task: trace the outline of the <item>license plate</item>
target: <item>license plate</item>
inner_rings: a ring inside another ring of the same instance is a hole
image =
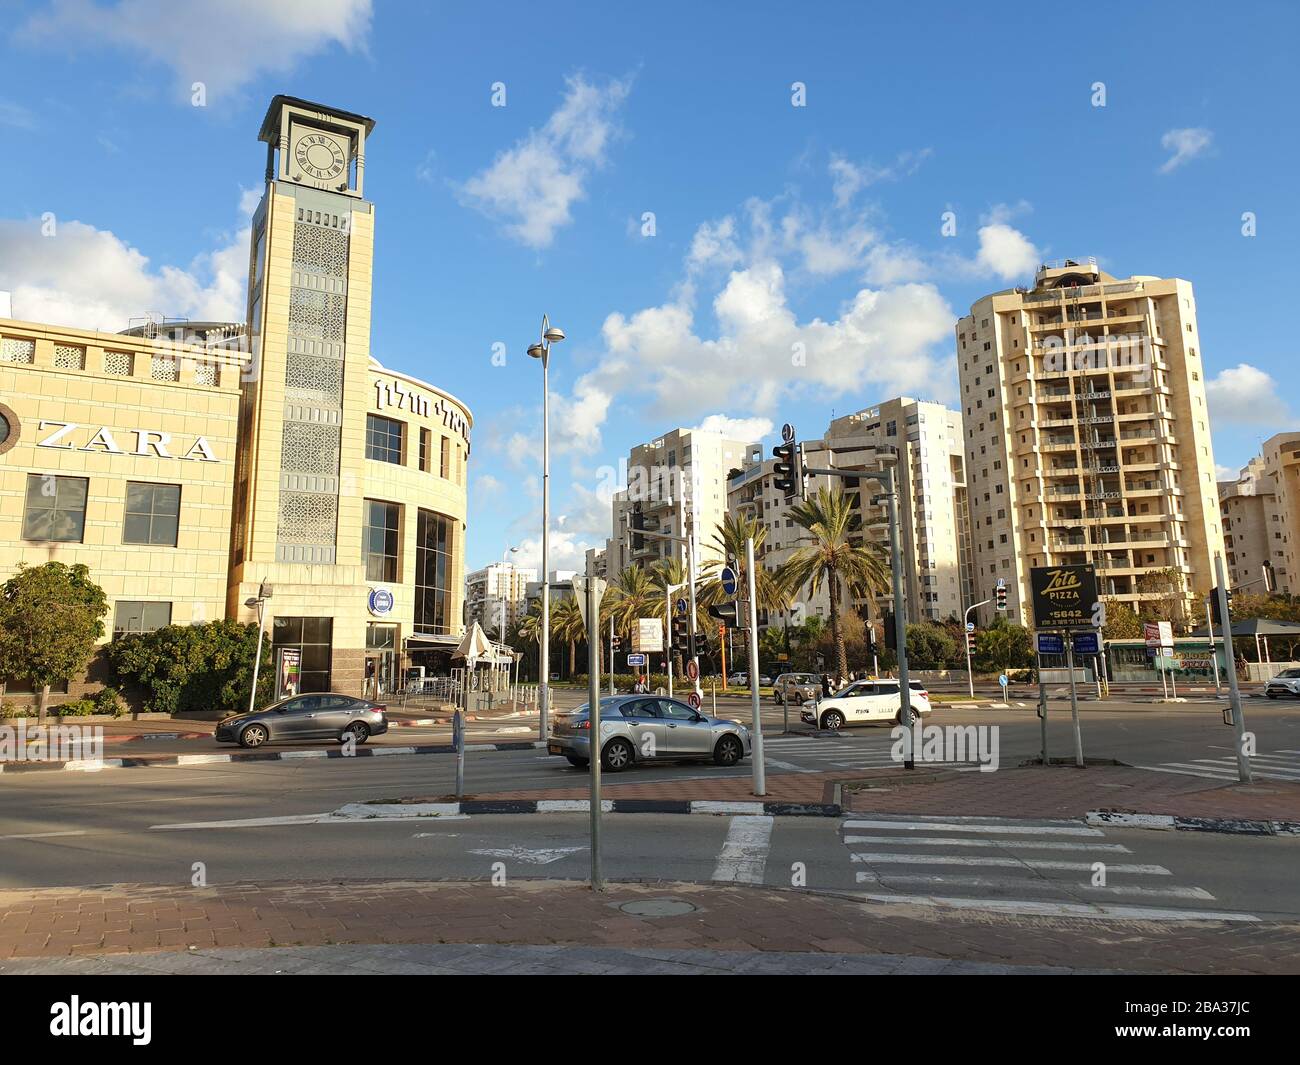
[[[548,753],[558,755],[563,753],[563,749],[557,744],[548,744]]]

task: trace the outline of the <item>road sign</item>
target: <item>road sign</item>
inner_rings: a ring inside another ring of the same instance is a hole
[[[627,662],[628,666],[641,667],[646,665],[647,661],[647,655],[643,653],[629,653],[627,656]]]
[[[965,631],[969,633],[973,633],[976,628],[975,623],[967,621],[965,627]]]
[[[784,423],[782,427],[782,438],[785,443],[788,443],[795,439],[795,427],[790,423]]]
[[[737,575],[731,566],[724,566],[720,575],[720,580],[724,593],[732,598],[736,595],[737,587]]]
[[[651,653],[660,653],[663,649],[663,631],[661,623],[658,619],[650,618],[638,619],[637,627],[633,632],[633,646],[635,651]]]
[[[996,587],[1006,587],[1006,579],[999,577],[996,582]]]
[[[688,704],[694,709],[698,710],[701,705],[701,698],[699,694],[695,692],[691,692],[687,697]]]
[[[687,599],[683,597],[679,597],[675,602],[676,613],[684,615],[688,612],[688,604]]]
[[[686,670],[687,678],[692,681],[697,680],[699,673],[699,669],[696,661],[693,659],[686,662]]]
[[[1091,629],[1095,624],[1094,617],[1098,600],[1095,571],[1092,565],[1064,565],[1066,566],[1034,567],[1030,571],[1035,626],[1044,629]]]
[[[999,683],[1002,688],[1005,689],[1008,687],[1009,681],[1007,674],[1001,674],[999,677]]]
[[[1100,643],[1098,634],[1094,632],[1082,632],[1073,634],[1073,652],[1078,655],[1095,655],[1100,653]]]
[[[1065,650],[1063,638],[1059,634],[1039,633],[1037,637],[1037,650],[1039,654],[1063,654]]]

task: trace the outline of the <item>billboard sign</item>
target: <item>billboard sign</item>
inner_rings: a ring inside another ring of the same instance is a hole
[[[1095,571],[1092,565],[1067,565],[1063,566],[1035,567],[1030,570],[1035,627],[1039,629],[1092,629],[1094,625],[1094,612],[1098,601]]]
[[[654,618],[643,618],[637,620],[637,626],[632,634],[634,651],[646,653],[659,653],[663,651],[663,633],[661,621]]]

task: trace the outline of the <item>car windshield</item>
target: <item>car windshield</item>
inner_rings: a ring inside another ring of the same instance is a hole
[[[1300,678],[1300,669],[1289,669],[1283,671],[1279,674],[1279,678],[1285,678],[1289,679]]]
[[[600,702],[602,717],[613,716],[619,716],[617,697],[609,697],[607,698],[602,698]],[[575,716],[589,716],[590,702],[584,704],[569,712]]]

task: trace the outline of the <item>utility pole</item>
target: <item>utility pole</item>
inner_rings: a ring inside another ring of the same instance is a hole
[[[972,661],[970,633],[970,615],[972,611],[993,601],[985,600],[978,603],[973,604],[966,609],[964,616],[965,623],[963,637],[966,643],[966,656],[968,671],[968,681],[970,698],[974,698]]]
[[[1216,553],[1215,560],[1217,586],[1215,590],[1218,601],[1220,619],[1223,627],[1223,638],[1225,653],[1225,667],[1228,677],[1231,707],[1235,736],[1236,758],[1240,783],[1252,783],[1252,777],[1249,759],[1245,751],[1245,726],[1240,694],[1235,667],[1235,657],[1232,639],[1232,629],[1222,557]]]
[[[752,752],[754,795],[766,796],[764,752],[759,689],[759,666],[756,597],[756,583],[753,536],[746,539],[746,574],[749,603],[747,620],[749,628],[749,661],[752,720]]]

